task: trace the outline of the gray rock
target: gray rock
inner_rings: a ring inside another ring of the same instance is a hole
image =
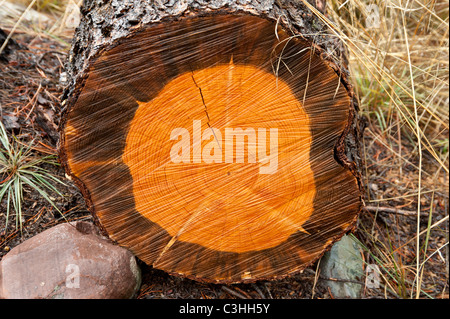
[[[44,298],[67,299],[120,299],[133,297],[139,289],[141,281],[141,274],[134,255],[129,251],[112,243],[98,234],[92,224],[85,222],[76,222],[57,225],[29,239],[12,249],[0,262],[0,299],[37,299]]]
[[[360,250],[355,241],[350,236],[343,236],[342,239],[334,244],[330,251],[325,253],[320,262],[320,274],[322,278],[334,278],[343,281],[335,281],[323,279],[321,283],[329,287],[331,292],[335,298],[360,298],[361,296],[362,284],[347,281],[358,281],[362,283],[361,280],[364,276],[363,267],[363,262]]]

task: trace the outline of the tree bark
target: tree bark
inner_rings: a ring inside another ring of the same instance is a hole
[[[300,1],[264,0],[242,0],[102,1],[86,1],[81,9],[82,20],[76,31],[66,68],[67,80],[62,99],[64,110],[61,123],[60,157],[63,165],[82,191],[99,227],[117,243],[127,247],[148,264],[171,273],[202,281],[229,283],[281,278],[300,271],[314,262],[339,239],[354,228],[362,200],[360,141],[358,107],[349,78],[345,48],[339,40],[328,33],[326,25]],[[255,152],[275,135],[269,128],[277,128],[277,170],[267,173],[261,168],[268,160]],[[227,128],[250,128],[241,161],[231,135],[231,161],[227,161]],[[174,128],[189,135],[189,155],[185,155],[182,147],[173,152],[175,146]],[[212,132],[210,144],[200,138],[200,145],[194,144],[199,133]],[[326,1],[307,0],[324,14]],[[211,160],[211,149],[225,156]],[[170,147],[171,159],[166,163]],[[191,127],[181,126],[190,121]]]

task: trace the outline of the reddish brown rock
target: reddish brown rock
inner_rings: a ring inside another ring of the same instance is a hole
[[[86,222],[60,224],[29,239],[11,250],[0,262],[0,298],[13,299],[31,299],[46,298],[69,299],[108,299],[129,298],[133,297],[139,288],[141,279],[140,271],[133,254],[127,250],[114,244],[97,234],[93,225]]]

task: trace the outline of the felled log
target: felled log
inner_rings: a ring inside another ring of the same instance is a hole
[[[75,35],[67,66],[68,82],[63,95],[64,112],[61,125],[60,156],[66,170],[81,190],[99,226],[111,239],[128,248],[146,263],[169,273],[207,282],[231,283],[280,278],[296,273],[313,263],[344,234],[352,230],[361,208],[361,189],[357,105],[350,83],[343,46],[336,37],[330,36],[325,26],[303,1],[249,1],[233,0],[209,1],[86,1],[81,11],[83,16]],[[324,1],[315,7],[324,10]]]

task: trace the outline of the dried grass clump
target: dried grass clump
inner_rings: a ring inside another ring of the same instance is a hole
[[[438,289],[435,280],[428,280],[440,270],[448,283],[448,156],[449,104],[449,6],[447,1],[407,1],[393,0],[383,1],[339,0],[330,2],[330,18],[334,23],[323,16],[323,21],[331,26],[332,32],[346,44],[350,53],[350,66],[363,113],[370,121],[365,137],[365,176],[367,184],[366,204],[372,209],[376,207],[375,216],[368,222],[361,222],[359,228],[365,237],[364,246],[373,248],[367,256],[371,261],[380,265],[387,287],[396,295],[402,297],[448,297],[448,286],[442,282]],[[384,216],[385,228],[378,231],[377,213]],[[399,210],[409,212],[402,215]]]

